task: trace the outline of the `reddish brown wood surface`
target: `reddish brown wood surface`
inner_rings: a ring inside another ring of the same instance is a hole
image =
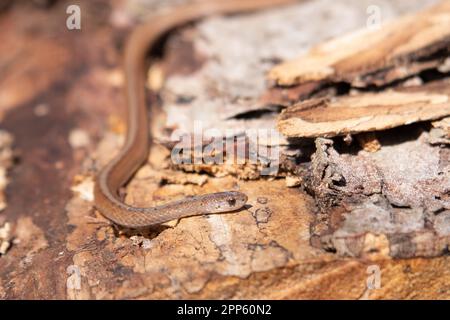
[[[369,167],[394,162],[395,152],[408,152],[422,162],[422,170],[439,167],[447,153],[427,142],[428,124],[380,135],[382,159],[355,153],[356,143],[345,149],[337,139],[332,147],[325,140],[318,149],[309,141],[294,141],[285,151],[284,157],[298,157],[298,161],[286,162],[285,173],[292,181],[264,179],[252,174],[255,168],[241,167],[220,168],[204,167],[200,174],[194,167],[189,174],[171,165],[166,148],[158,144],[152,151],[150,159],[126,188],[127,201],[136,205],[151,205],[190,195],[238,187],[248,194],[250,207],[245,212],[183,219],[179,223],[139,232],[115,228],[92,208],[92,175],[118,150],[124,130],[123,89],[121,54],[126,36],[134,22],[117,14],[124,2],[82,1],[83,26],[81,31],[68,31],[65,27],[67,1],[59,1],[49,9],[37,8],[31,4],[19,2],[0,15],[0,51],[10,53],[0,55],[0,127],[13,135],[18,160],[8,172],[7,207],[0,214],[0,227],[7,223],[11,225],[11,246],[0,258],[0,299],[157,298],[272,298],[276,299],[321,298],[448,298],[450,284],[449,257],[422,258],[421,252],[436,252],[423,247],[409,255],[396,255],[389,251],[391,238],[404,245],[396,236],[398,225],[375,236],[369,227],[363,240],[339,242],[338,233],[353,231],[339,220],[355,201],[367,195],[360,192],[358,180],[377,170],[365,170],[361,163]],[[233,78],[233,68],[217,57],[223,48],[224,39],[236,39],[233,28],[254,30],[240,40],[260,39],[249,45],[264,53],[267,37],[257,38],[269,14],[283,26],[294,10],[299,14],[307,10],[299,3],[295,8],[252,16],[212,20],[182,29],[169,37],[161,67],[168,78],[162,93],[162,112],[158,113],[154,130],[162,142],[179,123],[172,116],[187,108],[205,114],[205,102],[214,97],[226,107],[214,101],[208,105],[211,119],[226,119],[215,123],[220,128],[229,127],[275,125],[279,108],[271,109],[264,103],[279,98],[278,92],[265,94],[264,72],[258,68],[269,60],[264,56],[255,65],[251,55],[237,60],[229,51],[226,55],[241,63],[239,71],[250,76]],[[396,194],[395,175],[383,181],[390,192],[378,195],[394,197],[398,206],[409,205],[411,188]],[[382,269],[382,288],[367,291],[367,267],[376,264]],[[428,178],[411,176],[406,182],[409,187],[417,182],[426,197],[437,192]],[[197,42],[212,33],[224,31],[218,42],[212,41],[208,51]],[[374,174],[371,186],[375,195],[381,179]],[[339,203],[342,210],[328,211],[327,203]],[[158,71],[152,70],[150,78],[158,84]],[[349,183],[342,189],[339,177],[347,178]],[[383,174],[397,171],[385,164]],[[186,84],[207,84],[206,89]],[[354,211],[349,222],[357,222]],[[193,100],[186,93],[195,93]],[[285,52],[295,50],[287,46]]]

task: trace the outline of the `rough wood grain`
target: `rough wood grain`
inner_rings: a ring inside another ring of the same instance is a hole
[[[287,108],[280,115],[277,127],[282,134],[288,137],[331,137],[339,135],[353,134],[362,132],[383,130],[416,122],[442,118],[450,114],[450,87],[446,82],[440,84],[440,88],[423,86],[418,90],[409,91],[405,90],[392,90],[374,93],[365,93],[328,99],[310,99]]]
[[[332,40],[319,45],[313,48],[305,55],[275,67],[267,74],[270,80],[281,86],[291,86],[311,82],[338,82],[345,81],[356,87],[372,85],[382,85],[415,74],[425,69],[435,68],[444,63],[448,55],[450,36],[450,3],[442,0],[439,4],[419,13],[406,16],[385,24],[381,29],[375,28],[366,28]]]

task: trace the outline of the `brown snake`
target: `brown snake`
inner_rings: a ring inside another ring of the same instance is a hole
[[[294,2],[291,0],[232,0],[212,1],[208,0],[184,5],[170,14],[156,17],[134,29],[126,45],[124,62],[125,66],[126,92],[126,99],[128,107],[128,119],[126,140],[122,149],[116,157],[103,168],[97,176],[94,190],[95,206],[105,217],[119,225],[132,228],[147,227],[183,217],[206,214],[234,211],[240,209],[246,204],[247,196],[243,193],[235,191],[229,191],[196,196],[154,207],[141,208],[128,205],[121,200],[118,194],[119,188],[126,184],[143,163],[147,160],[151,138],[149,132],[149,123],[145,101],[145,70],[147,53],[154,47],[164,34],[176,27],[212,14],[228,14],[246,12]]]

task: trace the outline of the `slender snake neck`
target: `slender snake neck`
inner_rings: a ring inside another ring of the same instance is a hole
[[[134,29],[126,45],[124,62],[126,87],[126,99],[128,108],[127,123],[127,133],[124,146],[117,156],[100,171],[96,178],[94,193],[95,207],[107,218],[119,225],[135,228],[155,225],[183,217],[208,213],[233,211],[242,208],[247,200],[247,196],[241,192],[233,191],[216,193],[193,197],[161,206],[144,208],[133,207],[123,202],[118,195],[118,189],[127,183],[148,157],[150,139],[148,114],[145,102],[145,70],[147,53],[153,49],[159,39],[168,32],[176,27],[212,14],[226,14],[241,13],[296,2],[292,0],[233,0],[211,1],[207,0],[181,6],[172,13],[155,17]]]

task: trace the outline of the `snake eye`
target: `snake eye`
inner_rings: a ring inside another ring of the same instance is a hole
[[[228,199],[227,201],[230,207],[231,206],[235,206],[236,202],[236,199],[232,198],[233,199]]]

